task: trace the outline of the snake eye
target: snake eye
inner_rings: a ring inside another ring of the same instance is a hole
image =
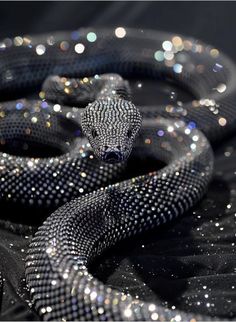
[[[127,133],[128,138],[131,138],[132,134],[132,130],[130,128]]]
[[[94,129],[92,129],[91,134],[93,138],[97,137],[98,135],[97,131]]]

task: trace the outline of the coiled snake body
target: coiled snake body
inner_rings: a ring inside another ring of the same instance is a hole
[[[212,173],[213,157],[209,142],[220,139],[233,130],[236,119],[234,103],[236,97],[235,66],[231,61],[217,50],[196,40],[159,32],[125,29],[120,27],[115,29],[84,29],[71,33],[58,33],[29,38],[16,37],[12,44],[9,39],[2,43],[0,66],[1,72],[0,89],[5,94],[38,86],[46,79],[40,96],[48,100],[34,101],[20,100],[1,104],[2,121],[0,127],[3,147],[13,140],[22,149],[22,142],[35,146],[42,143],[55,147],[64,153],[53,157],[35,158],[14,156],[6,152],[1,154],[1,199],[42,207],[49,206],[55,207],[77,197],[54,212],[38,230],[30,247],[26,265],[26,277],[35,308],[45,320],[177,320],[189,320],[199,318],[194,314],[181,312],[138,300],[108,287],[91,275],[87,269],[92,260],[106,249],[121,240],[149,230],[182,214],[198,201],[205,192]],[[125,77],[134,75],[170,79],[186,87],[195,94],[196,100],[177,106],[159,106],[155,108],[142,107],[136,108],[130,101],[128,84],[119,75],[103,73],[118,73]],[[162,170],[110,185],[110,182],[118,181],[125,163],[114,163],[127,159],[134,144],[134,152],[159,159],[168,164]],[[81,126],[97,157],[109,163],[100,163],[94,157],[90,147],[81,135]],[[90,104],[84,109],[77,108],[82,103]],[[8,127],[14,121],[17,127]],[[138,135],[142,116],[142,127]]]

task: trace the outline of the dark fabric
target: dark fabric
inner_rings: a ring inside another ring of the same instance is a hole
[[[91,266],[91,272],[113,287],[130,292],[145,300],[156,301],[164,305],[175,306],[180,309],[227,318],[235,318],[236,312],[236,269],[235,244],[236,196],[236,145],[235,136],[215,147],[216,163],[214,177],[207,194],[199,204],[186,215],[172,223],[145,235],[119,244]],[[236,60],[236,49],[234,45],[233,32],[236,26],[235,15],[236,3],[210,2],[199,3],[195,2],[88,2],[22,2],[14,3],[0,2],[1,22],[0,36],[5,37],[25,33],[36,33],[56,30],[73,29],[83,26],[113,26],[122,25],[140,28],[152,28],[173,31],[191,35],[213,44],[227,53]],[[8,209],[0,203],[1,211],[0,234],[0,270],[3,275],[3,292],[1,300],[0,320],[36,320],[40,318],[29,308],[29,298],[24,279],[24,269],[26,252],[34,230],[26,226],[33,225],[38,227],[49,213],[38,213],[13,207]],[[138,104],[149,103],[156,104],[170,102],[173,98],[172,91],[176,92],[174,100],[187,100],[189,96],[177,89],[165,84],[144,82],[142,88],[138,89],[137,84],[140,80],[132,83],[136,100]],[[147,165],[137,164],[134,173],[144,172]],[[13,224],[5,224],[5,219],[28,225],[20,227]]]
[[[37,316],[28,308],[28,294],[25,287],[24,272],[24,262],[31,232],[26,231],[29,229],[24,229],[24,233],[20,236],[19,232],[15,233],[1,227],[0,232],[0,271],[2,272],[3,280],[3,295],[2,293],[1,311],[0,320],[38,320]]]

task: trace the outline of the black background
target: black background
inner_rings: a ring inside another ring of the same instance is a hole
[[[128,290],[133,294],[147,300],[153,300],[168,306],[174,305],[181,309],[228,318],[236,317],[236,298],[235,245],[236,181],[236,144],[235,139],[231,138],[215,149],[216,163],[214,178],[207,194],[201,202],[184,217],[165,227],[131,241],[120,244],[91,267],[91,271],[108,284],[123,290]],[[236,2],[129,2],[0,2],[0,37],[5,37],[67,29],[72,30],[85,26],[122,26],[157,29],[175,32],[196,37],[221,49],[236,61]],[[23,298],[28,296],[25,291],[23,278],[24,266],[23,262],[29,239],[24,237],[29,234],[26,230],[22,236],[2,229],[0,246],[1,269],[6,279],[2,304],[2,320],[38,319],[29,310]],[[24,220],[23,214],[19,214],[18,221]],[[144,96],[148,94],[144,91]]]

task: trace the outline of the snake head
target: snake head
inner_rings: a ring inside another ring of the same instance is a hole
[[[125,161],[129,156],[132,150],[136,136],[140,129],[142,121],[139,110],[129,101],[122,99],[113,99],[108,98],[97,100],[87,106],[83,112],[81,118],[81,122],[83,133],[88,139],[93,149],[96,156],[103,161],[109,163],[115,163]]]

